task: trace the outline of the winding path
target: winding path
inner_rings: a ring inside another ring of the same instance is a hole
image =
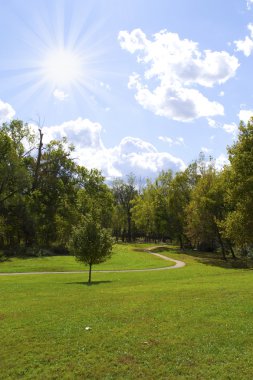
[[[91,272],[96,273],[122,273],[139,272],[158,271],[174,269],[181,268],[185,266],[185,262],[169,258],[169,257],[162,255],[158,253],[152,252],[153,249],[162,248],[160,247],[153,247],[148,249],[142,250],[144,251],[155,256],[159,257],[164,260],[169,261],[171,261],[175,263],[175,265],[166,267],[155,268],[139,269],[115,270],[94,270]],[[88,273],[88,269],[87,271],[59,271],[61,272],[53,271],[29,272],[25,272],[5,273],[0,273],[0,276],[4,276],[25,275],[30,275],[51,274],[75,274]]]

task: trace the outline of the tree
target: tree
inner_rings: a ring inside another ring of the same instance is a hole
[[[77,168],[78,180],[77,178],[79,189],[77,195],[77,207],[79,212],[84,216],[88,214],[99,223],[102,227],[107,228],[111,227],[112,214],[113,210],[113,195],[110,189],[104,182],[105,179],[98,170],[94,169],[88,171],[86,168],[78,166]]]
[[[78,226],[73,228],[69,244],[69,248],[71,253],[75,256],[77,260],[86,264],[89,265],[89,271],[88,284],[91,285],[91,276],[92,266],[103,262],[111,256],[113,241],[109,230],[101,227],[97,221],[92,218],[93,217],[87,216],[83,221],[83,223]]]
[[[247,124],[241,122],[239,128],[239,133],[237,141],[228,149],[230,164],[230,174],[229,181],[227,181],[227,192],[226,197],[230,210],[223,225],[224,235],[232,241],[239,250],[246,252],[249,248],[253,246],[253,173],[253,118],[251,118]]]
[[[183,172],[176,173],[176,174],[171,183],[169,193],[169,208],[171,216],[172,224],[173,235],[178,242],[180,243],[180,247],[183,248],[185,243],[189,245],[189,240],[185,233],[185,228],[187,215],[186,210],[188,205],[190,201],[190,197],[192,189],[192,181],[191,168],[189,167]]]
[[[218,247],[221,247],[222,257],[226,260],[226,251],[229,250],[232,254],[233,257],[235,257],[233,249],[230,240],[225,238],[222,228],[223,222],[228,212],[228,208],[225,199],[227,174],[227,170],[225,169],[220,173],[215,170],[215,169],[211,162],[208,167],[203,172],[191,194],[191,199],[189,204],[187,207],[187,234],[193,244],[197,246],[199,249],[210,250],[214,250]]]
[[[135,198],[133,202],[132,215],[134,222],[136,226],[139,230],[142,236],[144,235],[146,241],[148,241],[156,236],[155,225],[155,216],[154,203],[155,189],[152,183],[149,180],[147,184],[142,193]]]
[[[126,183],[121,179],[116,179],[113,183],[113,189],[112,189],[114,196],[116,204],[121,206],[121,208],[120,208],[123,212],[126,219],[127,225],[127,239],[130,243],[132,239],[132,218],[131,211],[133,206],[132,202],[134,198],[137,194],[137,191],[135,187],[135,176],[131,174],[128,177],[127,183]]]

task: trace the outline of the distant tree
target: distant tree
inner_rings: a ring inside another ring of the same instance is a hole
[[[152,183],[149,180],[146,187],[143,190],[142,194],[140,194],[134,199],[133,204],[132,213],[132,217],[136,226],[141,234],[145,236],[145,240],[148,241],[156,236],[155,223],[155,212],[154,205],[155,193],[155,189]]]
[[[69,244],[69,248],[70,252],[75,256],[77,260],[84,263],[89,266],[88,284],[91,285],[91,276],[92,266],[103,262],[111,256],[113,241],[110,231],[108,229],[102,228],[100,224],[95,220],[89,216],[83,220],[83,223],[78,226],[73,228]]]
[[[89,215],[105,228],[110,228],[111,224],[113,208],[113,195],[111,189],[104,183],[105,179],[98,170],[92,168],[89,172],[85,167],[77,167],[77,178],[79,189],[77,195],[77,208],[79,213],[84,216]]]
[[[124,214],[124,216],[127,222],[127,239],[130,243],[132,239],[132,217],[131,213],[133,205],[132,201],[135,197],[137,195],[137,191],[135,185],[135,177],[133,174],[129,174],[131,175],[128,175],[127,182],[125,182],[121,179],[116,179],[113,183],[113,187],[112,189],[116,205],[121,205],[120,209]]]
[[[178,172],[173,179],[170,186],[169,195],[169,200],[168,200],[172,223],[173,237],[180,243],[180,247],[183,248],[185,244],[189,244],[189,240],[185,234],[185,230],[187,214],[186,210],[188,205],[190,201],[190,197],[192,189],[192,184],[191,172],[188,167],[184,172]]]
[[[187,234],[193,245],[195,245],[200,249],[214,250],[218,247],[220,247],[224,259],[226,259],[226,251],[229,250],[234,258],[234,254],[230,240],[225,238],[222,227],[223,226],[223,222],[228,212],[227,204],[225,200],[226,184],[225,180],[227,177],[225,174],[217,172],[211,162],[210,162],[209,166],[203,171],[201,176],[191,194],[191,199],[187,207],[187,213],[186,217],[187,221],[187,226],[186,228]]]

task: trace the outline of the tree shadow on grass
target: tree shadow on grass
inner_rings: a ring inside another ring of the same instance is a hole
[[[112,283],[112,281],[108,281],[110,280],[106,281],[93,281],[89,284],[87,281],[71,282],[65,283],[68,285],[79,285],[90,286],[103,284]]]
[[[196,259],[196,261],[202,264],[218,267],[226,269],[245,269],[252,270],[253,268],[253,260],[249,258],[242,257],[238,257],[234,260],[233,258],[228,256],[226,261],[222,258],[221,257],[219,253],[204,252],[192,251],[185,251],[187,252],[183,252],[183,253],[192,257]]]
[[[196,262],[207,265],[229,269],[253,269],[253,260],[248,259],[239,257],[235,259],[231,257],[227,257],[227,260],[224,260],[219,252],[204,252],[191,249],[186,249],[167,247],[159,247],[156,249],[154,249],[154,252],[165,251],[173,253],[182,254],[192,257]]]
[[[229,258],[226,260],[215,258],[197,258],[197,261],[201,263],[206,265],[220,267],[226,269],[242,269],[253,270],[253,260],[249,259],[242,258],[234,259]]]
[[[242,257],[238,257],[234,259],[228,255],[227,260],[225,260],[221,257],[221,253],[217,252],[216,253],[212,252],[205,252],[189,249],[183,249],[175,247],[162,246],[152,248],[152,252],[163,252],[183,254],[192,257],[197,262],[203,264],[222,268],[227,269],[240,269],[253,270],[253,259]],[[143,252],[147,249],[141,249],[137,248],[133,250],[139,252]]]

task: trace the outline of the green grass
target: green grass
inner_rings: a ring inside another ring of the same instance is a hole
[[[86,274],[42,275],[0,277],[0,324],[1,334],[0,357],[0,378],[5,380],[22,379],[100,379],[104,380],[119,379],[135,380],[140,379],[210,379],[251,380],[253,376],[253,322],[253,278],[251,270],[229,268],[230,264],[223,268],[220,260],[216,260],[209,256],[189,255],[170,252],[164,253],[187,262],[187,267],[170,271],[131,273],[93,273],[94,286],[86,286]],[[88,332],[84,329],[88,326],[92,327]]]
[[[162,259],[142,251],[151,244],[139,244],[130,246],[126,244],[116,244],[113,248],[113,253],[111,258],[105,262],[98,265],[93,266],[93,270],[115,270],[153,268],[175,265],[171,262],[162,260]],[[77,262],[73,256],[46,256],[48,257],[30,258],[12,258],[7,261],[0,262],[0,273],[26,272],[57,271],[72,271],[87,270],[88,268],[83,263]]]

